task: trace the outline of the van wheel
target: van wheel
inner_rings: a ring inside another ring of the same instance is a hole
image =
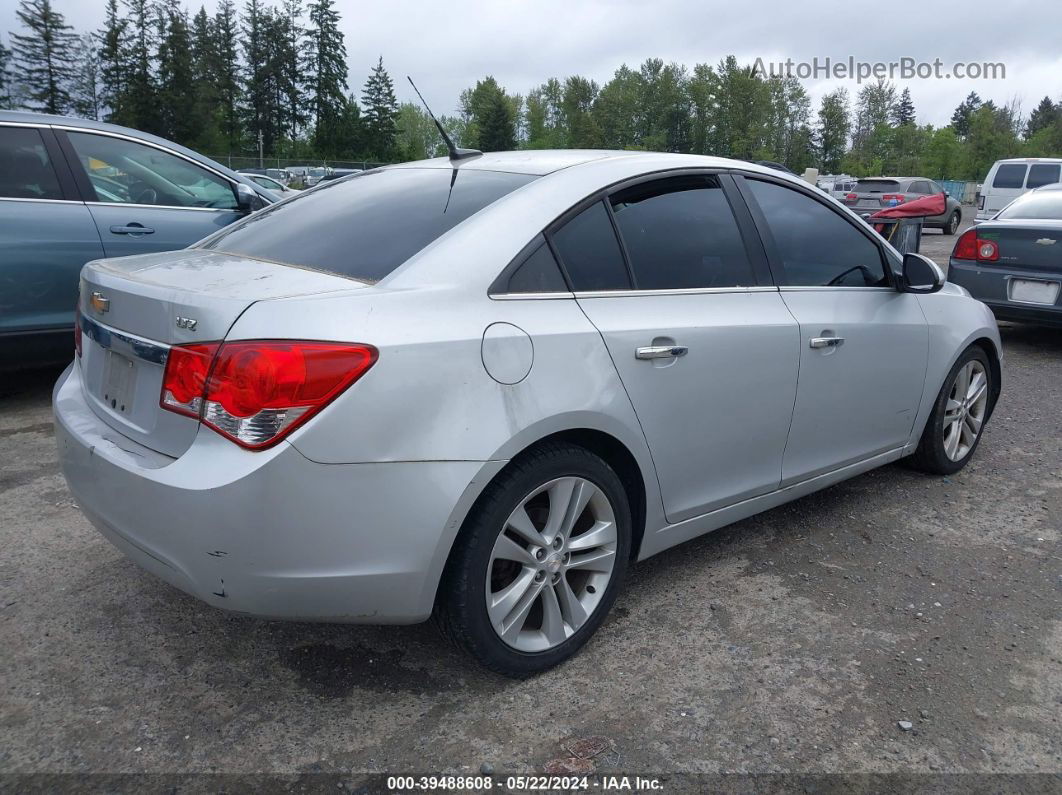
[[[954,235],[958,228],[961,222],[961,214],[956,210],[949,218],[942,230],[944,235]]]
[[[929,473],[947,475],[957,472],[967,464],[979,444],[989,412],[993,387],[991,367],[986,354],[981,348],[974,346],[964,352],[948,374],[937,398],[916,451],[909,462],[916,468]]]
[[[575,654],[598,628],[614,602],[627,570],[631,544],[631,511],[619,476],[599,456],[571,444],[548,443],[514,460],[484,491],[466,522],[446,568],[435,613],[436,622],[445,635],[482,665],[506,676],[522,678],[549,669]]]

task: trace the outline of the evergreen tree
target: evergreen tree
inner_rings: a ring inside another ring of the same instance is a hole
[[[1055,105],[1049,97],[1045,96],[1031,114],[1026,124],[1025,135],[1027,139],[1031,138],[1039,132],[1050,127],[1062,118],[1062,105]]]
[[[229,151],[239,150],[243,135],[243,129],[240,109],[241,91],[239,57],[239,25],[234,0],[219,0],[213,23],[213,44],[216,67],[212,78],[217,97],[222,137]]]
[[[339,15],[335,9],[333,0],[312,0],[308,7],[309,25],[306,34],[306,73],[308,77],[309,104],[314,124],[314,143],[320,154],[327,157],[346,145],[342,140],[341,121],[346,104],[347,68],[344,38],[338,27]]]
[[[125,100],[131,68],[130,57],[130,38],[128,21],[121,16],[117,0],[107,0],[104,25],[95,35],[100,57],[100,104],[105,109],[104,118],[109,121],[121,122],[123,115],[122,104]]]
[[[571,76],[566,79],[563,85],[563,92],[560,104],[560,115],[559,126],[563,133],[566,146],[572,148],[595,148],[600,146],[601,133],[593,114],[593,107],[599,93],[599,86],[595,81],[579,76]]]
[[[301,62],[301,54],[305,31],[301,23],[303,13],[302,0],[283,0],[282,23],[283,40],[278,43],[279,80],[283,90],[284,128],[287,135],[293,142],[297,140],[307,121],[306,81],[302,73]]]
[[[818,114],[818,123],[815,132],[815,142],[819,156],[820,168],[827,173],[835,173],[839,170],[841,159],[844,154],[850,126],[850,120],[847,90],[840,88],[823,96]]]
[[[396,119],[398,115],[398,105],[394,92],[393,82],[384,67],[380,56],[376,66],[373,67],[363,89],[362,100],[364,107],[363,123],[364,127],[364,138],[366,153],[375,159],[385,161],[392,159],[395,154],[395,143],[397,132]]]
[[[13,106],[11,86],[11,81],[9,72],[11,55],[10,51],[0,41],[0,109],[7,109]]]
[[[123,94],[118,103],[118,113],[113,114],[117,122],[147,132],[156,133],[160,131],[158,94],[152,66],[157,37],[157,28],[152,19],[154,8],[151,0],[124,0],[129,11],[128,24],[130,37],[129,42],[129,68]]]
[[[244,110],[247,131],[251,137],[250,143],[254,151],[258,152],[260,140],[264,152],[273,153],[277,138],[277,96],[274,83],[274,64],[271,54],[271,36],[274,26],[272,10],[257,0],[247,0],[244,11],[242,46],[244,58]]]
[[[75,74],[75,51],[77,39],[70,26],[65,24],[64,16],[53,9],[50,0],[21,0],[16,16],[28,32],[27,34],[11,34],[15,79],[19,84],[27,105],[30,109],[55,114],[65,113],[73,106],[69,88]]]
[[[982,106],[982,101],[976,92],[971,92],[966,98],[955,110],[951,119],[951,125],[955,132],[960,138],[964,138],[968,135],[970,127],[970,117],[974,113]]]
[[[96,37],[92,34],[85,34],[80,37],[76,51],[75,72],[71,87],[74,114],[85,118],[96,120],[100,119],[102,109],[101,92],[101,62]]]
[[[222,112],[218,87],[216,78],[221,69],[215,35],[214,23],[202,5],[193,19],[190,35],[191,40],[192,108],[195,129],[189,145],[200,151],[216,152],[225,150],[225,141],[221,129]]]
[[[593,112],[596,124],[601,133],[602,145],[609,148],[622,149],[640,147],[642,140],[641,127],[639,120],[642,99],[644,95],[642,75],[623,64],[614,74],[612,78],[602,87],[594,104]],[[529,94],[528,104],[530,113],[531,99]]]
[[[203,119],[197,117],[198,106],[193,73],[192,42],[185,13],[175,2],[162,11],[160,43],[158,54],[158,84],[159,118],[161,135],[182,144],[190,145],[201,131]]]
[[[364,123],[358,103],[354,95],[350,94],[346,97],[338,126],[337,141],[341,142],[335,154],[339,157],[350,159],[355,159],[361,157],[364,151],[364,140],[365,134]]]
[[[892,110],[892,121],[894,125],[898,126],[914,124],[916,118],[914,105],[911,97],[909,89],[905,87]]]
[[[504,92],[500,91],[488,96],[479,124],[478,137],[479,148],[483,151],[506,151],[514,149],[516,145],[516,126],[511,104],[507,100]]]

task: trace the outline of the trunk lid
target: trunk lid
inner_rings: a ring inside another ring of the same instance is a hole
[[[984,223],[977,226],[977,238],[995,241],[999,250],[999,259],[993,262],[978,262],[984,266],[1049,272],[1056,276],[1062,273],[1062,221],[1017,219],[1012,221],[1000,220]]]
[[[198,429],[198,420],[164,410],[159,405],[165,363],[170,346],[223,340],[236,319],[255,302],[306,295],[365,289],[366,285],[348,278],[217,252],[192,249],[91,262],[82,269],[79,302],[83,340],[80,364],[85,398],[100,417],[118,432],[158,452],[177,457],[190,446]]]

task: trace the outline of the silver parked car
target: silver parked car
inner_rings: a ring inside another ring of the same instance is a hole
[[[690,155],[566,151],[505,153],[418,162],[369,171],[302,193],[216,233],[189,250],[90,263],[82,272],[78,353],[54,390],[54,409],[62,468],[79,505],[99,531],[144,568],[212,605],[261,617],[406,624],[435,616],[448,635],[487,667],[515,677],[540,671],[574,654],[605,619],[630,564],[693,537],[906,456],[931,473],[963,468],[975,450],[1000,390],[1000,339],[992,314],[917,253],[902,258],[853,214],[799,179],[749,163]]]
[[[857,180],[850,191],[842,195],[839,199],[863,218],[880,210],[927,196],[947,193],[937,182],[922,177],[873,177]],[[961,203],[947,194],[944,212],[939,215],[925,218],[923,225],[928,228],[940,228],[945,235],[953,235],[962,223]]]

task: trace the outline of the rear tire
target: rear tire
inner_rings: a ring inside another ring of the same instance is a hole
[[[942,229],[944,235],[948,235],[950,236],[955,234],[961,222],[961,214],[957,211],[950,216]]]
[[[991,407],[994,391],[992,369],[987,355],[979,346],[972,346],[963,353],[949,372],[938,395],[917,448],[909,460],[912,466],[927,473],[945,475],[952,474],[962,469],[969,461],[980,442]]]
[[[508,677],[523,678],[546,670],[573,656],[599,627],[614,602],[627,571],[632,537],[630,505],[620,479],[605,461],[584,448],[565,443],[547,443],[518,457],[485,489],[466,520],[444,572],[434,617],[443,634],[482,665]]]

